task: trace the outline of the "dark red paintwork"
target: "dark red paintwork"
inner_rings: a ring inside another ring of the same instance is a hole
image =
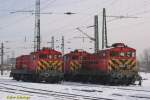
[[[76,50],[74,51],[73,51],[69,53],[64,56],[65,62],[64,60],[65,66],[64,71],[65,73],[72,72],[70,71],[71,69],[70,63],[75,61],[79,63],[81,67],[83,57],[86,56],[90,55],[91,54],[87,52],[82,50]]]
[[[112,45],[113,46],[109,48],[104,50],[101,50],[97,53],[92,54],[87,56],[84,56],[83,61],[83,67],[88,69],[89,70],[98,71],[106,73],[109,71],[108,68],[108,64],[109,60],[113,58],[116,59],[136,59],[136,50],[132,48],[128,47],[122,43],[116,43]],[[112,56],[111,53],[114,52],[120,54],[121,52],[125,53],[129,52],[133,52],[134,54],[135,55],[129,56],[119,56],[121,55],[116,56]]]
[[[59,52],[55,50],[47,48],[43,48],[42,50],[34,52],[29,55],[23,55],[16,58],[16,69],[25,69],[29,71],[36,71],[38,62],[39,61],[41,60],[48,61],[62,60],[62,59],[61,55],[62,56],[61,52]],[[46,55],[47,57],[40,57],[40,55]],[[48,57],[49,55],[52,57]]]

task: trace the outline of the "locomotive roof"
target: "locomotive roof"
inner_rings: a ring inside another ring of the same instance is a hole
[[[91,54],[83,50],[77,49],[78,50],[71,51],[71,52],[66,54],[67,56],[74,55],[80,56],[83,55],[83,56],[86,55]]]
[[[61,55],[62,53],[53,49],[49,48],[43,48],[42,50],[31,53],[32,54],[50,54]]]
[[[21,55],[17,57],[16,56],[16,60],[18,58],[23,58],[31,56],[29,55]]]
[[[27,57],[31,55],[21,55],[16,58],[21,57]]]
[[[126,50],[129,51],[127,50],[133,51],[137,51],[133,48],[129,47],[112,47],[114,48],[110,48],[110,50],[114,50],[118,48],[123,48],[121,49]]]
[[[136,49],[129,47],[123,43],[116,43],[112,44],[112,46],[103,50],[100,51],[112,51],[110,50],[115,51],[120,51],[120,49],[124,51],[136,51]]]

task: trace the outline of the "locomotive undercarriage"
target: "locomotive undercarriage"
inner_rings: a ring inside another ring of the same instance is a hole
[[[136,83],[134,82],[138,80],[141,85],[141,78],[138,74],[138,73],[129,72],[125,74],[121,73],[117,71],[112,71],[108,73],[106,73],[95,71],[88,71],[84,70],[73,72],[68,73],[64,75],[64,73],[56,71],[42,71],[37,73],[33,72],[29,72],[24,70],[12,70],[11,75],[15,80],[19,81],[19,80],[31,82],[41,82],[54,83],[58,83],[62,81],[62,80],[67,81],[79,82],[86,83],[98,84],[113,85],[128,85]]]
[[[134,81],[139,81],[140,84],[141,78],[137,73],[135,73],[133,74],[132,72],[125,75],[120,74],[122,73],[116,72],[106,73],[100,72],[102,73],[95,71],[91,72],[85,71],[80,71],[82,72],[69,73],[64,76],[66,81],[80,82],[85,83],[99,84],[112,85],[128,85],[133,84],[136,82]]]
[[[21,80],[27,82],[41,82],[54,83],[58,83],[62,81],[63,79],[63,73],[55,71],[47,71],[35,72],[31,72],[23,70],[18,70],[14,69],[13,71],[12,69],[10,76],[14,78],[13,79],[18,81]]]
[[[50,71],[44,71],[40,73],[39,72],[39,77],[40,81],[44,82],[43,81],[45,82],[52,83],[58,83],[62,81],[63,80],[63,76],[64,76],[62,72],[54,71],[56,70],[52,70]]]
[[[123,73],[119,71],[111,71],[109,74],[110,78],[109,83],[111,83],[113,86],[113,84],[116,85],[118,84],[123,85],[128,85],[133,84],[137,81],[139,81],[139,86],[141,83],[141,79],[142,79],[140,75],[136,72],[130,71],[126,71],[126,73]]]

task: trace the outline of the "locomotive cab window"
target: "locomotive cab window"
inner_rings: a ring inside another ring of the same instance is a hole
[[[48,59],[52,59],[52,55],[47,56],[50,58]]]
[[[111,52],[111,56],[114,57],[118,56],[118,52]]]
[[[62,55],[58,55],[58,58],[62,58]]]
[[[132,57],[135,57],[136,55],[136,53],[134,52],[132,52]]]
[[[127,52],[127,57],[132,57],[132,52]]]
[[[54,55],[54,59],[57,59],[59,57],[56,55]]]
[[[124,51],[123,53],[122,51],[120,54],[121,57],[124,57],[125,55]]]
[[[127,57],[135,57],[136,55],[136,53],[134,52],[127,52]]]
[[[48,57],[46,56],[48,55],[43,54],[39,55],[39,57],[40,59],[44,59]]]

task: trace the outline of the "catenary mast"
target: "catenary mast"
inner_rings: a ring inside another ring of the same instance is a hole
[[[35,31],[34,35],[35,33],[34,38],[34,51],[39,51],[40,49],[41,41],[40,37],[41,39],[40,34],[40,0],[36,0],[35,9]]]

